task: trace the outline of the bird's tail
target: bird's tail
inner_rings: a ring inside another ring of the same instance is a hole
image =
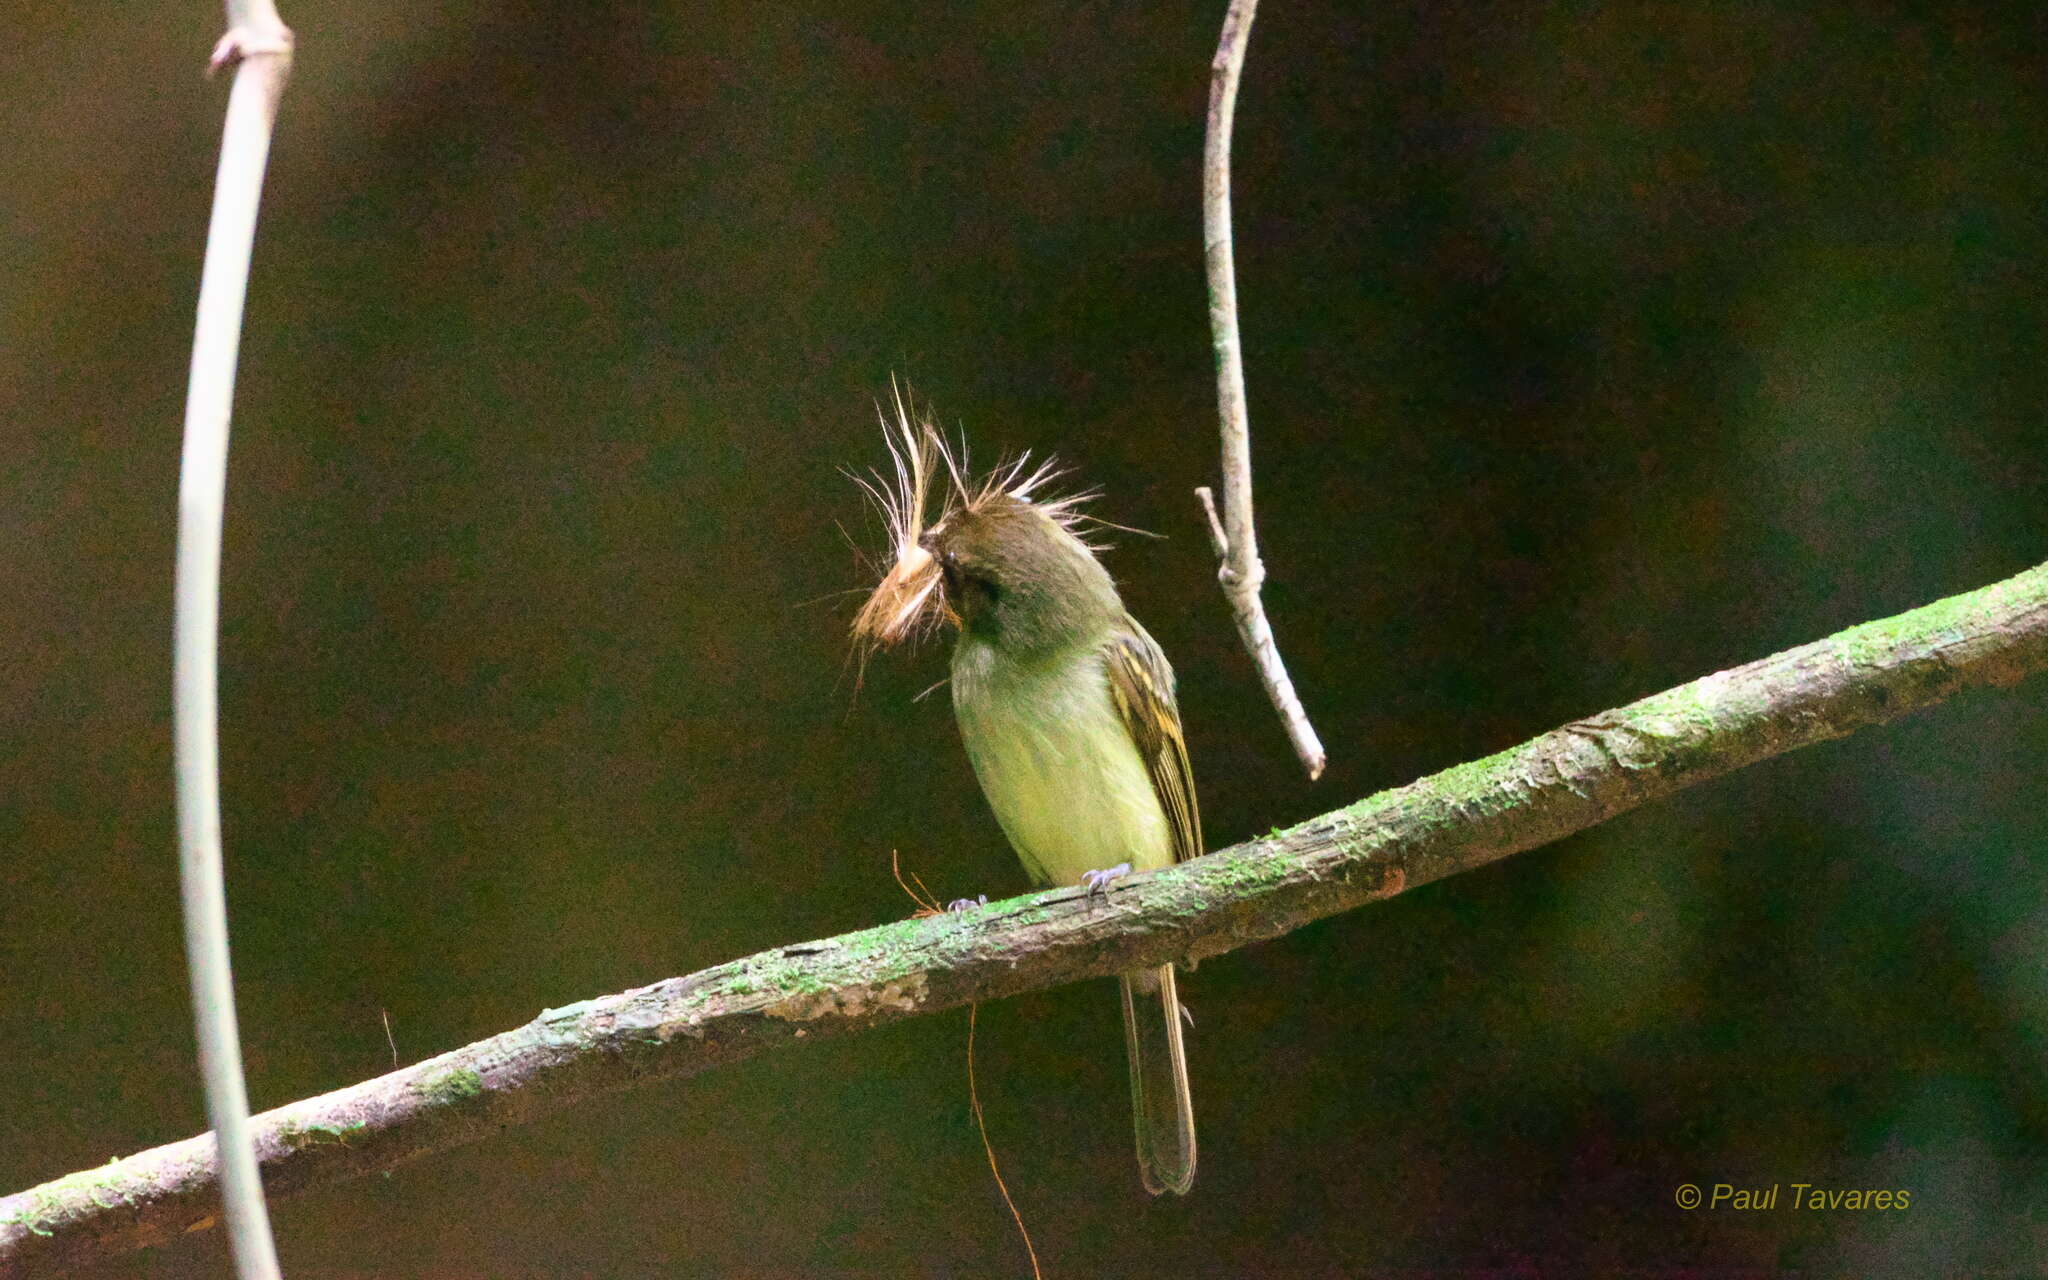
[[[1137,1153],[1143,1185],[1150,1194],[1186,1194],[1194,1177],[1197,1154],[1194,1121],[1174,968],[1171,964],[1119,976],[1131,1077]]]

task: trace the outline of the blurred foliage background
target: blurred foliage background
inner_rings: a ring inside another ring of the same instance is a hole
[[[872,404],[900,372],[982,451],[1056,449],[1106,492],[1100,514],[1169,536],[1123,540],[1110,566],[1177,665],[1210,842],[1233,842],[1695,676],[2000,577],[2048,557],[2043,26],[2038,5],[1268,3],[1253,36],[1237,131],[1238,248],[1269,608],[1333,767],[1304,783],[1229,624],[1190,490],[1216,474],[1196,173],[1220,5],[295,3],[301,54],[279,123],[244,342],[226,546],[223,755],[236,972],[255,1103],[268,1107],[388,1069],[383,1013],[411,1062],[579,999],[906,914],[890,851],[945,898],[1024,887],[956,745],[937,646],[851,673],[843,629],[879,534],[840,470],[882,460]],[[979,1078],[1003,1165],[1052,1276],[1721,1268],[1919,1276],[2030,1268],[2048,1253],[2047,685],[2039,681],[1745,772],[1560,844],[1204,965],[1189,984],[1203,1170],[1189,1199],[1149,1204],[1136,1186],[1112,988],[1094,983],[984,1010]],[[225,89],[200,77],[217,8],[16,6],[0,61],[8,144],[0,150],[0,509],[15,548],[0,563],[0,1190],[202,1130],[177,923],[167,695],[176,456],[193,302]],[[290,1274],[1025,1274],[966,1108],[963,1017],[946,1015],[612,1099],[275,1210]],[[1678,1183],[1906,1188],[1905,1212],[1678,1211]],[[216,1231],[105,1269],[109,1275],[219,1275]]]

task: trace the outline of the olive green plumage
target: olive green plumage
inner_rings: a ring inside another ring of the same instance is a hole
[[[894,543],[892,564],[854,621],[855,639],[866,648],[907,640],[942,618],[958,626],[950,684],[960,733],[982,790],[1030,877],[1040,885],[1106,884],[1113,869],[1152,871],[1203,852],[1195,791],[1176,704],[1173,671],[1153,638],[1127,613],[1110,577],[1078,534],[1077,496],[1045,501],[1032,493],[1053,475],[1047,466],[1026,475],[1021,461],[970,485],[946,443],[928,423],[913,423],[899,398],[889,437],[895,477],[860,481],[881,507]],[[1139,1165],[1144,1186],[1153,1194],[1188,1191],[1196,1169],[1196,1144],[1175,970],[1167,965],[1120,975]],[[943,512],[926,527],[927,490],[942,473],[951,481]]]
[[[1028,873],[1041,885],[1075,884],[1086,874],[1127,863],[1135,870],[1154,870],[1201,853],[1199,818],[1175,702],[1172,670],[1151,635],[1126,612],[1111,580],[1086,546],[1030,502],[1000,494],[945,519],[924,538],[944,574],[945,598],[960,619],[950,681],[959,730],[982,788]],[[1169,965],[1120,978],[1141,1173],[1148,1191],[1185,1193],[1193,1180],[1196,1146],[1174,968]]]

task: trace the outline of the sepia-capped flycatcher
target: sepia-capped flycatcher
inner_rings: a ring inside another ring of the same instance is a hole
[[[888,571],[854,621],[856,641],[868,646],[894,644],[943,620],[958,628],[949,681],[960,734],[980,785],[1027,873],[1040,886],[1087,884],[1092,890],[1134,870],[1160,869],[1203,852],[1195,791],[1175,699],[1174,673],[1156,642],[1126,610],[1110,577],[1077,530],[1084,495],[1042,500],[1033,493],[1056,474],[1049,465],[1028,473],[1022,460],[973,480],[930,422],[914,422],[899,397],[889,435],[895,478],[864,485],[881,506],[894,543]],[[1195,1174],[1196,1143],[1175,971],[1171,964],[1120,975],[1140,1173],[1147,1192],[1185,1194]],[[927,527],[925,507],[935,481],[947,487],[942,511]]]

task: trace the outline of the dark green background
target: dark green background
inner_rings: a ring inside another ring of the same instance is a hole
[[[1201,113],[1220,4],[304,4],[255,260],[231,468],[222,659],[226,827],[242,1024],[259,1107],[386,1070],[385,1010],[407,1062],[519,1024],[544,1008],[905,914],[889,851],[946,897],[1023,888],[955,741],[937,649],[879,660],[857,691],[843,633],[876,531],[839,469],[882,460],[871,405],[899,372],[984,451],[1055,448],[1106,491],[1099,513],[1169,537],[1121,540],[1109,564],[1176,664],[1210,842],[1233,842],[1718,668],[1998,578],[2048,557],[2044,33],[2037,6],[1267,4],[1238,112],[1238,252],[1270,610],[1332,767],[1304,783],[1229,624],[1190,490],[1216,473],[1197,200]],[[984,1009],[979,1064],[992,1135],[1051,1276],[1719,1269],[1925,1276],[2035,1267],[2048,1250],[2047,684],[2039,681],[1742,773],[1542,851],[1209,963],[1189,982],[1203,1170],[1188,1200],[1149,1204],[1137,1188],[1111,989],[1098,983]],[[189,6],[17,6],[0,59],[0,520],[0,1191],[201,1130],[176,914],[167,689],[176,469],[188,336],[225,88],[198,75],[219,15]],[[616,1098],[276,1210],[291,1275],[1025,1273],[965,1106],[962,1015],[944,1015]],[[1906,1188],[1906,1213],[1680,1212],[1684,1181]],[[220,1275],[217,1231],[106,1273]]]

